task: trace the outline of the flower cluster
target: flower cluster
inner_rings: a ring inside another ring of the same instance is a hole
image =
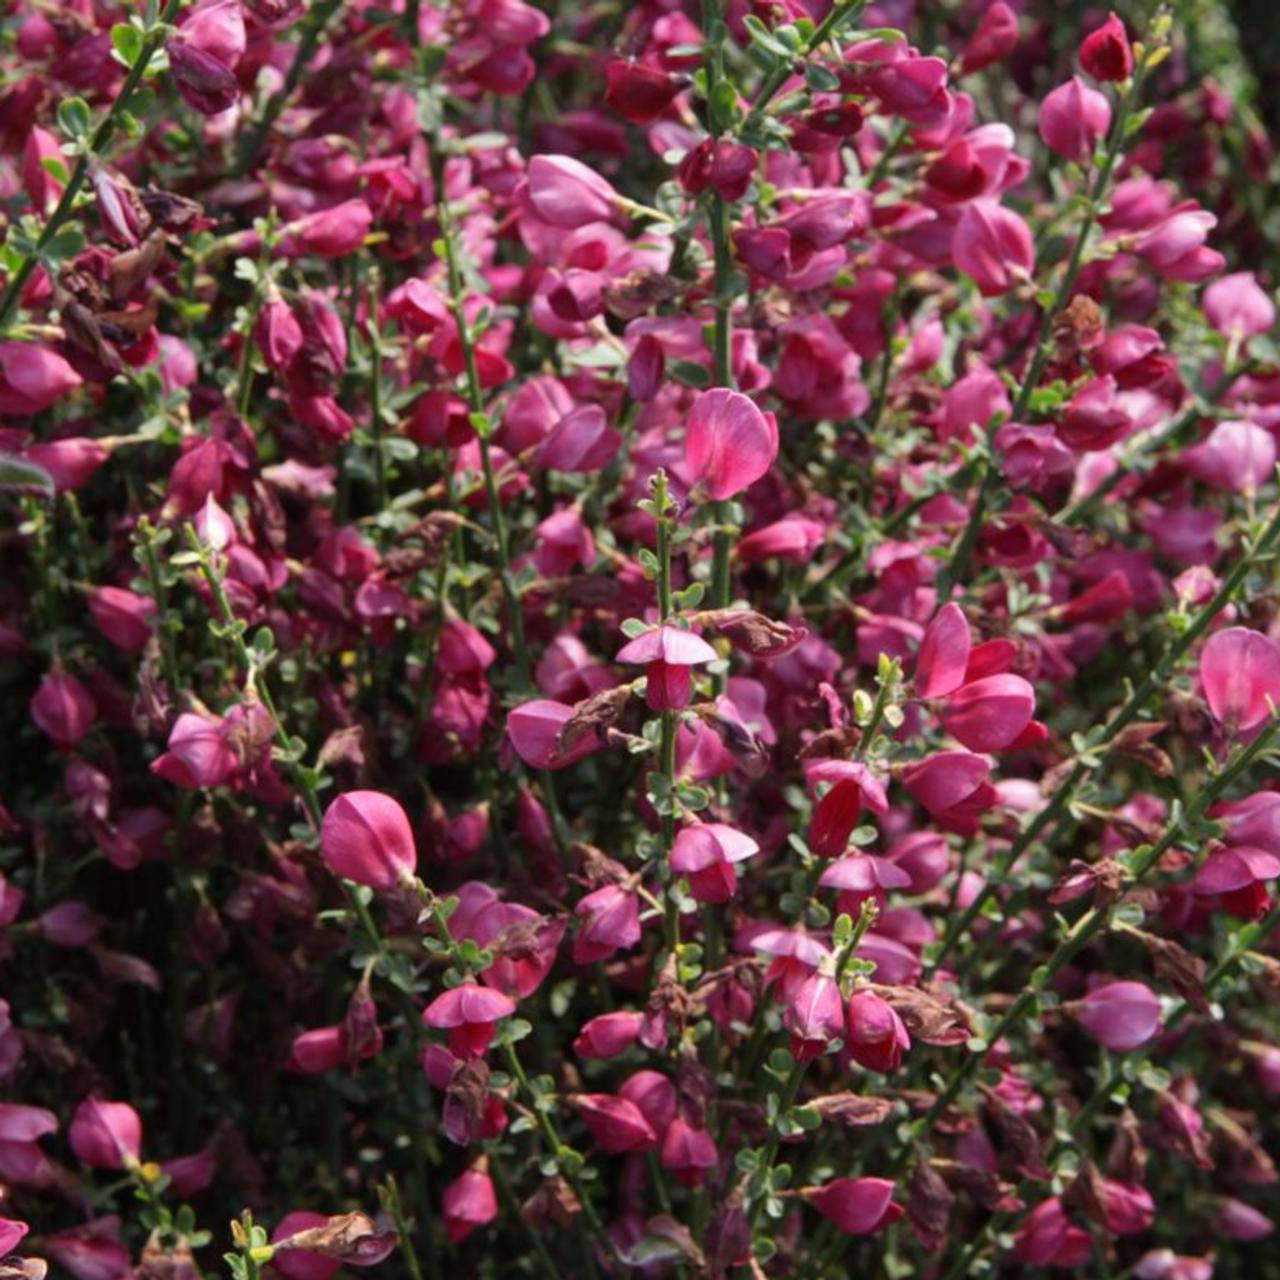
[[[330,1280],[345,1265],[407,1276],[770,1277],[1023,1275],[1038,1267],[1156,1280],[1263,1274],[1278,1201],[1280,878],[1280,354],[1274,344],[1273,154],[1227,8],[1209,0],[1078,13],[1032,0],[647,0],[634,7],[509,0],[151,0],[128,11],[94,0],[0,6],[0,835],[0,1269],[6,1277],[183,1280],[223,1267],[233,1280]]]

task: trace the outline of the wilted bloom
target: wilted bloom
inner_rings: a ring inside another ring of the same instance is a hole
[[[321,852],[326,863],[336,875],[385,892],[414,881],[417,863],[416,847],[411,826],[403,808],[391,797],[375,791],[352,791],[337,797],[326,810],[321,831]]]
[[[218,115],[235,105],[239,97],[239,85],[231,69],[217,57],[201,48],[195,43],[180,34],[169,38],[166,48],[174,81],[183,99],[196,111],[204,115]]]
[[[630,641],[617,654],[618,662],[644,665],[646,676],[646,700],[651,709],[658,711],[681,708],[688,704],[692,693],[692,667],[718,660],[716,651],[697,634],[676,626],[665,624],[657,628],[646,631]]]
[[[564,155],[536,155],[530,160],[528,168],[529,198],[540,218],[554,226],[571,230],[593,222],[607,222],[621,206],[618,195],[605,179],[574,158]]]
[[[517,754],[527,764],[536,768],[560,769],[570,765],[599,748],[600,742],[595,732],[579,735],[567,749],[561,748],[561,733],[574,716],[574,708],[564,703],[548,699],[534,699],[516,706],[508,714],[506,723],[507,735]]]
[[[619,885],[607,885],[579,899],[573,913],[582,920],[574,945],[573,958],[576,964],[588,964],[607,959],[620,949],[629,949],[639,943],[641,932],[637,897],[634,893]]]
[[[1253,272],[1237,272],[1223,276],[1207,287],[1202,298],[1202,304],[1206,317],[1215,330],[1227,337],[1244,339],[1266,333],[1274,326],[1276,315],[1274,303],[1268,294],[1261,288]]]
[[[1101,81],[1123,81],[1131,75],[1134,65],[1133,52],[1123,22],[1112,12],[1103,24],[1091,33],[1082,43],[1079,56],[1082,68],[1095,79]]]
[[[643,1113],[634,1103],[625,1098],[607,1094],[578,1094],[573,1100],[597,1145],[609,1155],[657,1149],[658,1137]]]
[[[30,712],[33,722],[60,750],[69,751],[75,748],[92,729],[97,717],[97,709],[92,697],[78,679],[63,670],[55,669],[44,676],[30,702]]]
[[[697,823],[682,828],[677,834],[671,851],[670,862],[672,870],[689,877],[692,896],[703,903],[725,903],[732,897],[737,887],[736,864],[756,854],[760,848],[755,840],[732,827],[718,823]]]
[[[515,1012],[516,1003],[500,991],[470,981],[442,993],[423,1011],[422,1020],[427,1027],[449,1030],[448,1043],[452,1052],[462,1058],[482,1057],[487,1051],[495,1035],[497,1022]]]
[[[446,1234],[452,1244],[459,1244],[476,1230],[494,1220],[498,1213],[498,1203],[492,1182],[487,1170],[487,1162],[480,1160],[445,1187],[442,1199],[442,1210]]]
[[[119,1170],[134,1164],[138,1159],[141,1148],[142,1132],[141,1121],[136,1111],[127,1103],[107,1101],[91,1096],[79,1104],[68,1129],[68,1141],[78,1159],[94,1168]]]
[[[339,1260],[301,1249],[281,1247],[281,1243],[302,1232],[324,1226],[328,1220],[324,1214],[303,1210],[286,1214],[272,1231],[271,1240],[275,1247],[271,1263],[289,1280],[329,1280],[342,1266]]]
[[[1148,1042],[1160,1028],[1160,1001],[1148,987],[1139,982],[1117,981],[1094,988],[1074,1006],[1074,1016],[1091,1035],[1107,1048],[1115,1052],[1127,1052]]]
[[[956,267],[974,280],[984,297],[996,296],[1007,292],[1030,277],[1034,266],[1035,255],[1033,238],[1026,224],[1016,213],[991,200],[978,200],[966,206],[956,226],[952,240],[951,251]]]
[[[741,393],[723,388],[714,388],[699,395],[686,422],[685,453],[688,484],[717,501],[734,497],[763,476],[774,462],[779,448],[778,429],[773,415],[762,412],[751,399]]]
[[[605,102],[627,120],[637,124],[648,124],[660,117],[683,88],[682,83],[657,67],[627,59],[613,58],[606,65]]]
[[[872,1177],[836,1178],[819,1188],[806,1188],[801,1191],[802,1198],[846,1234],[861,1235],[871,1234],[897,1221],[903,1213],[903,1207],[892,1200],[894,1185],[890,1180]]]
[[[1205,645],[1200,658],[1200,678],[1209,707],[1216,720],[1231,734],[1247,734],[1265,722],[1272,715],[1272,705],[1280,706],[1280,646],[1263,634],[1240,627],[1229,627],[1213,634]]]
[[[1040,136],[1051,149],[1068,160],[1078,161],[1091,154],[1096,143],[1107,134],[1112,118],[1111,107],[1105,95],[1089,87],[1076,75],[1050,92],[1041,103],[1038,124]]]
[[[848,1023],[847,1046],[854,1060],[864,1067],[882,1073],[894,1072],[901,1063],[902,1056],[910,1047],[910,1038],[900,1017],[890,1004],[872,991],[863,989],[854,992],[849,1002],[847,1013]]]

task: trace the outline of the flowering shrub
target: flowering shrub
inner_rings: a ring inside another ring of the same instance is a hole
[[[0,1272],[20,1276],[329,1280],[345,1265],[410,1276],[963,1276],[1054,1268],[1151,1280],[1273,1274],[1277,1171],[1280,811],[1276,313],[1267,281],[1271,149],[1212,4],[1071,16],[1055,4],[797,0],[536,6],[524,0],[147,0],[145,7],[15,0],[4,8],[0,267],[0,962]]]

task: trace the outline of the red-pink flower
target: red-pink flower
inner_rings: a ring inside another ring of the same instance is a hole
[[[720,823],[697,823],[682,828],[677,834],[671,851],[670,862],[672,870],[689,878],[691,894],[701,903],[726,903],[735,893],[737,886],[736,864],[759,852],[759,846],[755,840],[734,828]]]
[[[60,669],[55,669],[44,676],[31,700],[29,709],[33,722],[60,750],[69,751],[75,748],[93,728],[97,717],[97,709],[92,697],[77,678]]]
[[[607,222],[620,207],[619,197],[611,185],[602,177],[576,159],[565,155],[537,155],[530,160],[528,168],[529,199],[540,218],[554,226],[572,230],[593,222]]]
[[[1082,68],[1095,79],[1103,82],[1125,80],[1131,75],[1134,65],[1134,56],[1124,25],[1115,13],[1110,13],[1103,24],[1091,33],[1082,43],[1079,56]]]
[[[798,1062],[809,1061],[825,1053],[831,1042],[844,1034],[845,1012],[839,988],[834,979],[824,973],[814,973],[805,979],[788,999],[783,1021],[785,1027],[791,1034],[791,1053]]]
[[[137,1161],[141,1150],[142,1126],[137,1112],[128,1103],[108,1101],[89,1096],[79,1104],[68,1129],[68,1141],[77,1158],[91,1167],[112,1170],[124,1169]]]
[[[1131,981],[1118,981],[1096,987],[1075,1005],[1075,1017],[1092,1036],[1107,1048],[1116,1052],[1127,1052],[1144,1044],[1156,1034],[1161,1025],[1159,1000],[1145,984]]]
[[[636,1104],[623,1097],[607,1094],[580,1094],[575,1096],[574,1101],[596,1144],[609,1155],[657,1149],[658,1137],[643,1113]]]
[[[109,640],[124,652],[135,652],[144,648],[154,631],[155,602],[150,598],[122,588],[108,586],[90,589],[88,596],[88,609],[95,622]]]
[[[900,1017],[890,1004],[872,991],[863,989],[853,993],[848,1005],[848,1048],[854,1060],[864,1067],[882,1073],[894,1071],[900,1066],[903,1054],[910,1048],[910,1038]]]
[[[1212,847],[1193,880],[1196,894],[1219,898],[1223,909],[1236,916],[1246,919],[1260,918],[1270,907],[1270,897],[1265,884],[1280,875],[1280,857],[1265,850],[1245,845]]]
[[[601,745],[595,732],[579,735],[567,750],[560,746],[561,733],[573,716],[573,706],[549,699],[533,699],[514,708],[508,713],[506,724],[507,735],[518,757],[533,768],[559,769],[567,767],[598,749]]]
[[[515,1002],[500,991],[470,981],[441,993],[423,1012],[422,1019],[425,1026],[448,1030],[449,1049],[460,1058],[476,1058],[484,1056],[492,1042],[499,1021],[515,1012]]]
[[[617,951],[630,949],[640,941],[641,931],[637,898],[634,893],[619,885],[607,885],[584,896],[575,906],[574,914],[582,920],[574,945],[573,957],[576,964],[588,964],[607,959]]]
[[[991,200],[980,200],[967,205],[956,226],[952,240],[951,253],[957,268],[973,279],[984,298],[1004,294],[1031,277],[1035,259],[1034,241],[1027,225],[1016,213]]]
[[[390,796],[374,791],[352,791],[337,797],[329,806],[324,816],[321,834],[321,851],[326,863],[336,875],[385,892],[413,881],[417,865],[417,852],[412,829],[403,808]]]
[[[715,388],[700,394],[686,421],[685,452],[687,479],[691,486],[717,501],[734,497],[765,475],[777,456],[779,445],[778,429],[773,415],[762,412],[751,399],[741,393],[723,388]]]
[[[596,1016],[585,1023],[572,1044],[579,1057],[590,1059],[605,1059],[617,1056],[634,1044],[639,1034],[644,1015],[636,1011],[616,1011]]]
[[[883,785],[870,768],[860,762],[832,759],[823,759],[805,763],[806,782],[815,790],[819,784],[830,784],[815,805],[808,832],[809,845],[819,857],[834,857],[843,853],[864,806],[880,816],[887,812],[888,804]]]
[[[1002,750],[1014,744],[1031,723],[1035,708],[1035,696],[1031,685],[1021,677],[1007,673],[990,676],[964,685],[949,696],[940,716],[947,732],[971,750],[977,752],[990,752]]]
[[[1031,1266],[1077,1267],[1088,1259],[1092,1251],[1092,1237],[1088,1231],[1072,1223],[1067,1217],[1058,1198],[1053,1197],[1038,1205],[1029,1215],[1015,1238],[1014,1251],[1019,1260]]]
[[[44,411],[81,385],[82,379],[64,358],[52,350],[41,345],[16,341],[0,341],[0,415],[28,417]]]
[[[1200,661],[1200,678],[1209,707],[1214,717],[1231,734],[1246,734],[1257,728],[1271,716],[1273,705],[1280,707],[1280,646],[1263,634],[1241,627],[1230,627],[1215,633],[1204,646]]]
[[[861,1235],[871,1234],[897,1221],[903,1212],[903,1207],[892,1200],[894,1184],[891,1180],[872,1177],[836,1178],[821,1187],[804,1189],[801,1193],[804,1200],[846,1234]]]
[[[1223,276],[1207,287],[1201,300],[1206,317],[1214,329],[1225,336],[1243,339],[1267,333],[1275,325],[1276,313],[1272,299],[1260,286],[1253,272],[1237,272]]]
[[[947,603],[937,612],[925,632],[918,655],[914,681],[916,696],[927,699],[941,697],[953,692],[963,685],[971,651],[971,633],[967,618],[958,603]]]
[[[1091,155],[1096,143],[1108,133],[1112,116],[1111,106],[1104,94],[1088,87],[1077,75],[1047,94],[1040,107],[1038,125],[1041,138],[1050,148],[1065,159],[1078,161]]]
[[[617,660],[623,663],[644,665],[646,674],[646,701],[652,710],[661,711],[680,708],[688,704],[692,691],[692,668],[717,660],[718,655],[711,645],[694,632],[669,624],[664,624],[635,637],[618,652]]]
[[[442,1210],[446,1235],[453,1244],[459,1244],[477,1229],[493,1221],[498,1215],[497,1198],[485,1162],[481,1161],[470,1167],[445,1187],[442,1200]]]
[[[1206,440],[1183,453],[1181,463],[1192,475],[1215,488],[1230,492],[1253,493],[1273,477],[1277,454],[1275,439],[1269,431],[1249,421],[1238,420],[1217,423]]]

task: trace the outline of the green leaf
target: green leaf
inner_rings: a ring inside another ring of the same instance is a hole
[[[51,500],[55,494],[55,486],[51,475],[41,467],[11,455],[0,455],[0,490],[36,490]]]
[[[91,110],[83,98],[71,97],[63,100],[59,103],[56,112],[57,123],[61,132],[71,139],[80,140],[89,133],[92,123]]]
[[[112,45],[120,62],[131,67],[139,58],[144,37],[139,29],[127,23],[113,25],[110,33]]]

